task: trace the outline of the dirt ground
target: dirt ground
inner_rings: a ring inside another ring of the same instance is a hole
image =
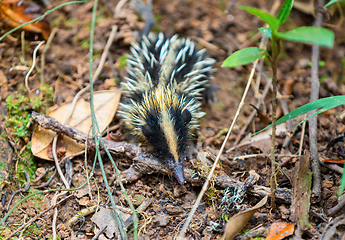
[[[257,29],[263,26],[263,21],[238,8],[237,4],[252,6],[270,13],[274,1],[239,1],[232,8],[230,1],[208,0],[177,0],[171,1],[157,0],[152,2],[155,24],[151,31],[191,38],[199,47],[207,49],[208,55],[216,60],[213,84],[218,86],[217,101],[202,108],[207,113],[200,123],[200,132],[195,142],[199,155],[186,162],[185,167],[200,177],[181,186],[172,176],[161,173],[144,174],[139,180],[123,185],[135,207],[149,202],[139,215],[139,239],[175,239],[193,206],[234,117],[253,65],[231,68],[220,68],[224,59],[237,50],[251,46],[258,46],[261,36]],[[29,190],[16,193],[8,208],[11,196],[27,184],[23,168],[27,171],[32,181],[56,165],[52,162],[24,154],[29,150],[34,121],[27,126],[29,130],[22,137],[13,135],[13,125],[6,124],[11,114],[15,114],[5,99],[12,94],[16,100],[24,96],[30,98],[43,83],[48,88],[40,93],[42,104],[37,108],[25,101],[21,104],[29,113],[33,110],[45,113],[50,106],[56,108],[67,102],[71,102],[78,91],[85,87],[89,81],[88,69],[90,25],[93,1],[87,3],[68,5],[49,14],[47,18],[55,35],[45,55],[44,77],[41,81],[41,57],[29,78],[30,89],[34,89],[29,95],[24,86],[26,73],[32,62],[33,51],[42,37],[38,34],[26,32],[23,46],[19,31],[0,41],[1,132],[1,162],[7,163],[15,169],[9,175],[2,171],[0,219],[21,199],[36,191],[34,187],[45,183],[53,175],[53,170],[36,182],[32,182]],[[257,189],[270,189],[271,164],[268,155],[270,148],[270,134],[263,134],[252,143],[242,139],[267,126],[271,115],[271,91],[262,99],[263,103],[243,134],[240,134],[256,105],[271,75],[269,62],[265,61],[261,64],[264,74],[256,74],[242,110],[228,141],[210,186],[199,205],[186,234],[189,239],[215,239],[222,235],[227,219],[259,202],[266,194]],[[256,212],[236,239],[264,239],[273,223],[284,222],[298,224],[292,205],[294,188],[300,167],[299,151],[309,162],[309,151],[308,124],[299,126],[290,131],[285,124],[277,136],[276,149],[278,166],[277,183],[281,195],[277,196],[276,209],[271,210],[271,200]],[[113,16],[116,2],[103,0],[99,3],[94,42],[94,72],[113,26],[118,26],[118,32],[110,48],[109,55],[95,86],[96,91],[114,89],[127,75],[122,59],[129,51],[130,43],[135,40],[145,25],[144,18],[126,3],[117,15]],[[62,239],[92,239],[103,225],[114,220],[102,218],[92,211],[86,215],[83,211],[98,206],[102,214],[112,217],[110,201],[100,167],[97,162],[94,175],[87,186],[62,196],[56,201],[69,197],[57,205],[56,233]],[[283,41],[278,66],[278,88],[281,95],[278,104],[278,117],[282,116],[284,102],[290,111],[309,102],[311,70],[311,46]],[[341,180],[342,165],[321,165],[322,194],[319,199],[311,198],[308,225],[302,233],[302,239],[321,239],[323,234],[331,237],[326,239],[343,239],[343,217],[340,212],[330,215],[329,210],[338,204],[337,195]],[[335,44],[333,49],[321,48],[319,73],[320,79],[320,98],[345,94],[344,79],[344,60],[345,48],[343,18],[344,6],[336,5],[325,16],[323,26],[335,32]],[[318,146],[320,159],[344,159],[344,148],[342,138],[331,147],[327,148],[331,141],[343,134],[345,118],[342,106],[319,115],[318,130]],[[4,239],[38,214],[51,206],[55,192],[46,191],[28,199],[17,207],[0,227],[0,239]],[[52,239],[54,210],[50,209],[22,231],[15,235],[24,239]],[[94,159],[94,152],[90,151],[85,162],[83,154],[69,159],[68,164],[62,164],[63,171],[72,171],[71,187],[78,187],[87,180],[86,172],[90,174]],[[120,187],[115,184],[116,174],[113,166],[107,155],[102,152],[105,173],[116,205],[125,209],[121,216],[126,220],[129,216],[125,210],[129,207]],[[279,30],[284,31],[297,27],[313,25],[314,19],[306,0],[293,9],[289,18]],[[117,114],[106,131],[106,138],[115,141],[133,142]],[[225,198],[239,193],[233,186],[242,186],[252,174],[258,177],[255,182],[245,185],[240,199],[223,202]],[[38,190],[58,189],[64,186],[57,173],[50,183]],[[114,156],[115,162],[122,171],[130,167],[132,161]],[[113,232],[108,229],[98,239],[113,238]],[[64,1],[51,1],[50,10]],[[133,236],[132,225],[128,226],[129,239]],[[2,23],[1,36],[8,30]],[[287,136],[292,136],[288,144],[283,143]],[[294,126],[305,117],[301,116],[294,122]],[[43,54],[41,47],[37,56]],[[336,217],[338,223],[331,222]],[[333,224],[333,230],[328,229]]]

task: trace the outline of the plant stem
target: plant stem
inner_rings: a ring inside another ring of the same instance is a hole
[[[272,72],[272,84],[273,88],[272,95],[272,129],[271,150],[270,154],[271,164],[271,173],[270,184],[272,195],[271,208],[273,212],[275,209],[275,192],[277,188],[276,171],[275,151],[276,129],[276,120],[277,98],[277,58],[279,54],[280,48],[280,46],[279,39],[274,38],[272,34],[272,40],[271,38],[272,46],[272,56],[271,60]]]
[[[317,127],[318,117],[316,114],[315,116],[309,119],[309,134],[310,148],[311,164],[313,175],[312,200],[315,202],[320,202],[322,189],[321,184],[321,173],[319,160],[318,149],[318,141],[317,137],[318,131]],[[319,89],[320,85],[319,76],[319,68],[320,50],[320,46],[313,44],[312,47],[312,55],[311,59],[312,63],[311,74],[311,89],[310,100],[311,102],[319,99]],[[315,27],[322,27],[323,15],[320,11],[316,11],[316,16],[314,24]],[[324,0],[318,0],[316,7],[324,6]],[[315,109],[309,113],[311,115],[317,111]]]

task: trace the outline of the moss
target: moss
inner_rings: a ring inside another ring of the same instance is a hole
[[[127,61],[128,57],[127,55],[124,55],[120,57],[118,61],[116,66],[117,68],[117,69],[121,70],[126,68]]]
[[[6,119],[6,127],[11,130],[11,132],[15,138],[15,141],[18,142],[20,137],[21,138],[25,137],[29,132],[27,126],[32,122],[30,111],[40,111],[46,109],[48,105],[52,102],[53,96],[53,89],[47,85],[43,85],[38,91],[39,94],[35,97],[28,98],[23,92],[23,86],[18,87],[20,90],[16,93],[12,94],[7,97],[5,101],[7,106],[8,111],[8,115]]]
[[[65,21],[64,22],[65,26],[70,29],[74,28],[72,27],[75,26],[78,21],[78,19],[76,18],[70,18]]]
[[[28,127],[32,124],[31,112],[36,111],[45,112],[45,109],[52,103],[53,97],[53,89],[48,85],[44,85],[36,91],[35,97],[30,97],[26,95],[26,90],[24,86],[20,85],[17,92],[8,96],[5,101],[7,106],[8,114],[5,118],[5,123],[9,133],[12,135],[18,150],[17,155],[19,159],[15,178],[20,181],[23,186],[26,182],[24,174],[24,169],[28,172],[30,176],[33,176],[36,169],[33,156],[31,152],[31,146],[28,142],[29,135],[31,135],[32,129]]]

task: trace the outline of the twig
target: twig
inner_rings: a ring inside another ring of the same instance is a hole
[[[138,212],[144,212],[153,202],[153,201],[150,197],[149,199],[145,199],[141,204],[136,210]],[[126,230],[128,230],[128,229],[133,223],[133,217],[132,215],[125,221],[124,225]]]
[[[333,217],[334,216],[341,210],[344,208],[345,204],[345,196],[344,194],[339,198],[338,203],[338,204],[330,209],[329,209],[327,213],[328,215]]]
[[[344,215],[340,215],[332,220],[332,221],[328,223],[324,229],[324,230],[320,238],[318,239],[325,240],[330,240],[335,238],[333,236],[336,229],[339,225],[343,225],[345,222]]]
[[[117,4],[115,8],[114,13],[113,15],[117,15],[120,11],[123,6],[127,1],[128,0],[120,0]]]
[[[52,224],[53,238],[53,240],[56,240],[57,239],[56,228],[56,224],[58,212],[57,209],[57,204],[56,202],[58,197],[62,196],[66,194],[67,193],[63,192],[59,194],[56,194],[53,198],[51,202],[55,207],[54,208],[54,212]]]
[[[312,199],[318,203],[321,199],[321,173],[319,161],[317,141],[317,114],[315,116],[309,119],[309,131],[311,162],[311,166],[313,173],[313,178]],[[316,101],[319,97],[319,87],[320,85],[318,73],[319,69],[318,70],[319,62],[319,55],[320,49],[319,45],[313,44],[312,47],[312,57],[311,80],[311,88],[310,101]],[[317,10],[314,26],[321,27],[323,19],[322,13]],[[318,0],[316,9],[324,5],[324,0]],[[309,112],[310,115],[315,114],[316,110]]]
[[[331,170],[341,175],[343,174],[344,170],[344,168],[339,166],[336,164],[327,163],[323,162],[323,158],[321,157],[319,157],[320,163],[322,165],[325,167],[326,167]]]
[[[254,154],[239,156],[229,157],[235,160],[242,160],[250,158],[265,157],[269,157],[269,155],[267,154],[261,153],[263,154]],[[275,154],[275,157],[279,158],[284,157],[301,157],[298,155],[293,155],[279,154]]]
[[[25,77],[25,86],[28,92],[29,94],[30,92],[30,90],[28,82],[29,77],[34,68],[36,64],[36,55],[38,50],[42,45],[43,43],[44,45],[44,41],[41,41],[38,45],[34,50],[33,55],[33,61],[32,65],[30,69],[27,73]]]
[[[53,118],[49,116],[44,114],[40,114],[36,112],[32,112],[31,116],[41,127],[52,130],[57,133],[61,133],[79,142],[84,143],[88,140],[88,146],[93,149],[95,149],[95,144],[93,138],[88,138],[87,134],[86,134],[75,128],[61,124]],[[105,139],[104,140],[105,146],[110,149],[116,154],[120,154],[121,155],[125,154],[132,155],[136,154],[138,152],[138,148],[135,144],[131,144],[122,142],[115,142]],[[104,145],[100,145],[100,148],[103,149]]]
[[[95,212],[96,212],[99,207],[99,205],[93,205],[95,206],[85,208],[80,211],[79,210],[79,214],[76,214],[65,223],[64,225],[68,227],[72,227],[80,218],[81,216],[84,217],[89,215]]]
[[[7,206],[7,210],[9,210],[10,205],[15,195],[21,192],[27,192],[29,189],[31,185],[30,178],[30,177],[26,170],[24,168],[24,174],[27,182],[26,183],[25,187],[21,189],[15,191],[12,195],[9,201]]]
[[[327,220],[322,216],[313,210],[311,208],[310,211],[312,213],[323,221],[327,223],[330,221]]]
[[[56,169],[60,177],[64,184],[66,189],[68,189],[70,188],[69,184],[63,174],[60,166],[58,158],[56,153],[56,149],[57,145],[58,135],[55,135],[53,140],[52,149],[52,153],[54,160]]]
[[[61,133],[67,133],[67,136],[71,137],[76,140],[73,136],[78,136],[78,140],[83,142],[88,141],[88,144],[94,146],[92,139],[88,139],[86,134],[70,134],[77,130],[72,127],[68,129],[68,128],[62,125],[52,118],[43,114],[40,114],[33,112],[32,116],[36,121],[39,120],[38,122],[42,127],[52,129],[53,131],[57,130]],[[150,157],[150,155],[139,152],[136,145],[126,143],[109,141],[104,139],[104,141],[107,146],[107,148],[119,155],[123,156],[130,157],[141,164],[145,164],[145,157]],[[226,175],[222,176],[218,176],[216,182],[217,185],[223,188],[230,187],[234,188],[243,185],[243,183],[239,181],[232,179],[229,176]],[[277,193],[277,200],[284,202],[289,202],[289,198],[291,198],[291,192],[287,189],[278,188]],[[193,185],[199,186],[205,182],[201,179],[194,179],[192,176],[192,171],[189,169],[185,169],[185,173],[186,181],[193,183]],[[269,192],[269,188],[261,186],[254,186],[253,194],[256,196],[262,197],[266,196]],[[151,165],[149,166],[148,170],[143,172],[158,171],[165,173],[169,173],[170,171],[164,168],[161,164],[157,163],[157,166]],[[140,165],[142,171],[146,166]],[[66,132],[61,131],[61,129],[67,129]],[[50,124],[54,125],[54,128],[49,125]],[[105,146],[100,145],[100,149]],[[47,122],[43,125],[42,122]],[[54,122],[56,122],[56,126]]]
[[[24,239],[23,234],[26,228],[24,228],[20,231],[19,238],[19,239],[23,239],[23,237]],[[21,224],[26,225],[26,218],[28,217],[26,213],[25,212],[23,219],[23,223]]]
[[[98,231],[96,235],[91,239],[94,240],[98,239],[99,236],[105,231],[108,226],[104,226],[103,228]]]
[[[54,166],[50,168],[46,168],[45,171],[45,172],[35,179],[30,182],[35,183],[42,179],[47,173],[55,168],[55,166]]]
[[[298,155],[301,156],[303,147],[304,140],[305,130],[306,125],[306,121],[304,121],[302,125],[302,130],[301,135],[300,144],[298,152]]]
[[[48,180],[43,184],[42,184],[38,186],[34,186],[31,188],[36,189],[43,188],[48,186],[54,178],[56,174],[56,170],[55,170]]]
[[[232,148],[227,151],[228,152],[229,152],[236,148],[236,147],[240,141],[245,132],[253,120],[256,115],[257,111],[260,107],[263,101],[267,95],[272,83],[271,79],[268,80],[270,81],[266,81],[266,84],[263,92],[256,105],[257,110],[254,108],[252,112],[248,118],[245,124],[241,129],[239,133],[236,138]],[[263,71],[259,70],[260,73],[263,73],[261,72]]]
[[[279,39],[276,39],[273,34],[271,39],[272,49],[272,56],[270,59],[272,71],[272,84],[273,88],[272,93],[272,126],[271,147],[270,151],[271,167],[271,172],[270,183],[272,195],[271,196],[272,200],[271,201],[271,210],[274,211],[276,206],[275,199],[275,192],[277,188],[276,169],[276,165],[277,165],[274,153],[275,153],[276,130],[276,120],[277,98],[277,60],[280,50],[280,44]]]
[[[21,34],[21,48],[22,52],[21,50],[22,56],[20,58],[21,63],[24,65],[26,65],[25,56],[25,31],[22,31]]]
[[[118,28],[118,26],[113,24],[111,32],[104,48],[104,50],[101,57],[99,64],[93,76],[92,81],[95,82],[98,78],[103,68],[107,57],[109,53],[109,50],[113,43],[113,41],[117,32]]]
[[[84,151],[84,161],[85,173],[87,177],[88,184],[89,196],[91,200],[92,201],[93,201],[93,197],[91,191],[91,187],[89,175],[88,170],[88,166],[87,162],[88,158],[87,157],[88,151],[86,151],[88,150]],[[86,140],[85,145],[85,149],[88,149],[88,144],[86,143],[88,143]]]
[[[46,44],[42,52],[41,57],[41,66],[40,79],[41,85],[45,82],[44,79],[44,75],[45,61],[45,57],[47,50],[48,50],[55,35],[58,30],[59,29],[55,27],[51,32],[48,39]]]
[[[24,225],[23,225],[17,229],[13,232],[12,231],[11,235],[4,239],[4,240],[8,240],[15,236],[18,232],[30,225],[31,225],[31,223],[35,221],[39,218],[45,214],[53,208],[60,204],[64,201],[68,199],[74,195],[70,195],[65,198],[61,200],[57,203],[56,204],[51,206],[40,213],[30,220]]]

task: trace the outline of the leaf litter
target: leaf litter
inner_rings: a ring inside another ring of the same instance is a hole
[[[219,7],[219,1],[194,0],[174,1],[167,5],[165,1],[159,0],[154,2],[154,13],[161,19],[158,23],[161,31],[171,35],[177,33],[181,36],[191,37],[201,45],[205,44],[204,39],[216,46],[210,51],[211,56],[217,59],[215,83],[223,88],[217,92],[218,102],[205,109],[207,113],[201,125],[201,135],[197,146],[215,155],[224,136],[220,135],[215,139],[211,138],[228,126],[228,122],[234,115],[234,109],[243,90],[243,83],[247,73],[246,69],[219,69],[220,63],[233,51],[239,49],[238,45],[250,40],[255,22],[245,14],[237,9],[231,11],[227,16]],[[126,185],[131,197],[137,196],[153,199],[154,203],[145,214],[143,237],[173,239],[177,234],[179,225],[185,218],[184,213],[189,211],[199,189],[198,185],[188,184],[184,186],[177,185],[168,177],[158,174],[153,174],[142,178],[134,183]],[[58,23],[60,30],[51,48],[45,71],[47,82],[53,86],[57,84],[61,87],[59,91],[60,102],[68,101],[73,97],[77,89],[87,81],[86,69],[88,50],[80,45],[81,41],[86,40],[88,31],[86,27],[91,5],[86,5],[78,5],[77,9],[85,18],[70,28],[62,22]],[[227,175],[242,183],[253,169],[261,175],[255,186],[256,192],[250,192],[244,199],[243,209],[255,205],[261,198],[256,195],[262,187],[269,188],[269,170],[267,158],[260,156],[238,161],[235,156],[251,155],[266,153],[265,144],[253,146],[249,143],[226,153],[222,157],[222,165],[218,171],[221,175],[227,167]],[[307,67],[299,66],[297,59],[304,59],[309,55],[309,50],[296,44],[286,43],[286,51],[292,52],[291,59],[284,59],[279,74],[281,79],[294,79],[290,95],[294,95],[293,99],[287,98],[291,109],[307,102],[310,89],[307,80],[311,70]],[[214,231],[208,231],[207,227],[211,221],[217,221],[220,217],[217,208],[225,188],[215,184],[214,195],[208,194],[200,205],[187,235],[196,239],[214,239],[222,233]],[[327,168],[323,168],[323,199],[320,203],[310,204],[313,211],[328,219],[324,211],[337,204],[336,192],[340,181],[340,176]],[[14,65],[19,65],[13,53],[21,51],[20,47],[15,44],[15,40],[9,38],[1,45],[4,50],[4,64],[2,70],[8,80],[5,92],[13,92],[22,80],[20,74],[9,70]],[[340,57],[333,57],[331,52],[324,52],[324,58],[334,60],[327,63],[328,69],[320,68],[320,75],[332,74],[321,85],[321,97],[345,93],[344,85],[334,81],[339,73]],[[137,16],[131,11],[126,11],[127,19],[118,19],[123,23],[122,34],[114,43],[112,58],[117,59],[128,51],[128,44],[136,33],[131,30],[134,24],[138,31]],[[321,116],[320,126],[323,131],[319,132],[320,150],[327,145],[328,141],[342,133],[343,119],[334,118],[343,109],[338,109],[337,112],[327,117]],[[324,229],[329,232],[324,236],[333,236],[332,233],[337,234],[336,227],[343,225],[342,217],[329,228],[325,228],[327,223],[315,214],[309,214],[310,227],[306,232],[315,237],[320,237]],[[254,213],[244,229],[251,231],[260,226],[268,230],[273,225],[267,205]],[[108,199],[102,178],[96,175],[94,180],[90,182],[90,192],[94,199],[98,199],[102,203],[107,203]],[[58,228],[58,235],[69,237],[81,230],[86,234],[78,233],[85,238],[93,234],[91,220],[86,217],[86,224],[79,229],[73,226],[69,231]],[[101,46],[111,24],[111,15],[105,11],[102,22],[97,31],[104,34],[96,34],[97,46]],[[296,159],[282,162],[282,169],[292,179],[295,171],[302,172],[295,167]],[[43,137],[36,150],[45,159],[49,159],[48,149],[52,136],[43,141]],[[51,236],[51,229],[43,225],[52,223],[50,216],[36,222],[45,238]],[[75,15],[75,7],[68,7],[64,10],[52,14],[56,19],[60,16],[68,20]],[[288,147],[289,152],[295,153],[300,143],[300,128],[298,128]],[[243,116],[237,124],[240,129],[252,109],[248,104],[256,101],[252,95],[244,107]],[[69,213],[79,212],[81,206],[74,201],[67,201],[61,209]],[[75,158],[73,168],[76,177],[84,172],[83,160]],[[278,182],[280,189],[290,189],[291,185],[286,176],[278,173]],[[293,22],[297,25],[305,25],[305,21],[310,21],[309,16],[302,15],[296,10]],[[113,80],[113,71],[110,65],[104,67],[104,76],[101,80]],[[288,195],[278,203],[279,209],[290,208],[291,195]],[[257,119],[246,133],[251,133],[266,126]],[[117,187],[112,186],[118,205],[126,204]],[[116,131],[120,140],[128,141],[128,134],[121,127]],[[106,175],[114,179],[114,169],[105,163]],[[301,211],[304,215],[308,208],[306,199],[299,193],[294,193],[297,199],[303,199],[306,204]],[[289,223],[294,222],[291,215],[279,216],[279,212],[277,217]],[[67,214],[59,216],[59,223],[67,222],[71,216]],[[198,171],[193,160],[186,165],[193,169],[192,176]],[[9,220],[20,222],[22,215],[18,212]],[[164,215],[164,225],[151,220]],[[59,181],[56,177],[49,188],[59,187]],[[267,9],[266,3],[259,1],[257,4],[260,9]],[[22,205],[22,209],[30,213],[29,206],[32,202]],[[67,149],[69,144],[64,143],[61,147],[62,151],[73,151]],[[230,139],[225,148],[230,149],[234,139]],[[170,211],[180,205],[184,211]],[[121,77],[125,76],[124,70],[117,69]],[[270,113],[269,107],[261,107],[264,112]],[[127,165],[120,159],[116,159],[126,169]],[[41,237],[32,233],[29,237],[38,239]],[[101,91],[105,85],[101,84],[95,87]],[[40,167],[50,162],[37,162]],[[344,50],[342,46],[338,46],[337,53]],[[67,113],[60,112],[55,118]],[[297,177],[296,188],[301,180]],[[242,4],[251,5],[250,0]],[[89,125],[84,132],[89,133]],[[244,239],[242,234],[236,238]],[[308,147],[308,138],[304,144]],[[331,85],[336,85],[336,88],[330,88]],[[282,146],[279,141],[278,150]],[[262,136],[267,139],[270,135]],[[104,4],[113,4],[110,1]],[[4,197],[7,201],[9,196]]]
[[[111,91],[94,92],[94,101],[95,113],[99,127],[101,132],[105,130],[112,120],[116,112],[119,103],[121,92],[119,89]],[[33,133],[31,141],[32,145],[31,144],[32,153],[37,157],[48,160],[52,160],[51,149],[51,142],[56,134],[51,130],[47,130],[42,128],[37,125]],[[75,108],[71,117],[67,124],[91,136],[92,136],[92,130],[91,128],[92,124],[90,107],[90,103],[82,99],[77,101]],[[58,146],[64,146],[63,156],[70,156],[83,150],[85,146],[72,139],[62,135],[58,142]],[[70,112],[73,103],[69,103],[63,105],[52,111],[48,115],[54,118],[60,122],[64,121],[66,114]]]

